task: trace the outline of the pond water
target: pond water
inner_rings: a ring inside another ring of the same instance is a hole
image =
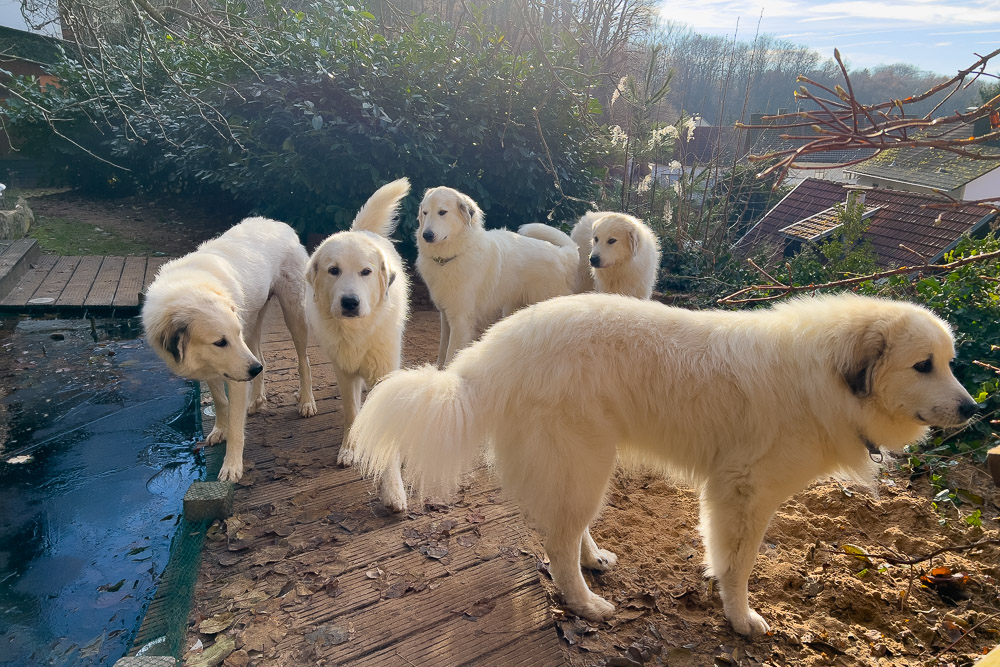
[[[136,320],[26,320],[13,325],[8,319],[0,333],[0,569],[0,664],[107,665],[126,654],[165,565],[180,518],[183,494],[204,468],[192,447],[199,424],[197,386],[173,376],[141,339]]]

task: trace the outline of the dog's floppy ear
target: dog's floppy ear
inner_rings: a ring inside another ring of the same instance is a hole
[[[873,324],[855,336],[848,349],[846,358],[842,359],[840,371],[852,393],[859,398],[865,398],[871,395],[873,376],[878,363],[886,349],[886,338],[881,328]]]
[[[631,256],[634,257],[637,255],[639,243],[639,237],[637,233],[634,229],[630,228],[627,233],[628,237],[629,245],[631,252]]]
[[[389,294],[388,292],[389,288],[395,280],[396,276],[395,272],[390,272],[387,259],[381,249],[379,252],[379,264],[378,277],[380,292],[383,299],[387,299]]]
[[[482,213],[475,201],[466,195],[459,193],[457,201],[460,214],[467,225],[477,225],[481,226],[481,221]]]
[[[160,344],[167,352],[171,354],[176,363],[182,363],[189,338],[188,326],[187,322],[174,321],[165,329],[160,339]]]

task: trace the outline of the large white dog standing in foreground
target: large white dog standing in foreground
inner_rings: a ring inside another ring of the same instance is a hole
[[[965,423],[978,407],[948,369],[955,350],[948,326],[927,310],[909,304],[848,295],[798,299],[768,310],[745,312],[691,311],[613,295],[591,294],[553,299],[525,309],[496,324],[477,343],[462,351],[444,371],[429,367],[390,374],[371,393],[351,432],[355,455],[368,472],[378,474],[401,456],[415,486],[453,488],[483,448],[489,448],[502,484],[543,533],[553,579],[571,609],[589,619],[605,619],[615,611],[613,605],[588,590],[580,566],[604,570],[616,562],[615,554],[599,549],[587,529],[600,509],[616,459],[684,476],[698,484],[708,573],[717,579],[726,615],[738,633],[766,633],[769,624],[748,605],[747,582],[767,525],[780,503],[818,477],[838,473],[862,477],[871,475],[869,452],[877,448],[897,450],[926,436],[929,425],[956,426]]]
[[[470,197],[451,188],[437,187],[426,191],[418,212],[419,228],[417,232],[418,257],[416,267],[441,315],[441,337],[437,366],[442,367],[492,323],[526,305],[575,292],[578,253],[577,246],[566,234],[540,224],[524,225],[521,232],[536,227],[549,229],[551,242],[504,230],[484,230],[482,211]]]
[[[656,280],[661,256],[659,242],[654,232],[640,220],[627,214],[615,212],[588,212],[575,224],[570,235],[573,241],[578,245],[580,258],[578,288],[580,292],[595,290],[599,292],[617,294],[644,299],[650,299]]]
[[[206,440],[209,445],[227,441],[226,455],[218,479],[237,482],[242,476],[246,417],[266,404],[260,340],[266,308],[272,295],[277,299],[297,352],[299,379],[299,413],[306,418],[317,413],[307,355],[307,329],[304,307],[305,284],[304,277],[308,256],[293,229],[281,222],[260,217],[246,219],[215,239],[202,243],[196,251],[163,265],[148,289],[141,313],[148,342],[175,374],[208,383],[216,411],[216,424]]]
[[[396,224],[395,216],[401,200],[409,193],[410,183],[405,177],[380,187],[359,211],[349,231],[332,234],[314,252],[309,262],[307,273],[309,292],[306,304],[308,318],[313,334],[332,361],[340,391],[345,419],[344,441],[338,454],[338,464],[349,466],[354,459],[346,437],[360,408],[362,388],[372,386],[385,375],[400,367],[402,338],[408,311],[408,284],[401,257],[388,239]],[[388,468],[380,481],[380,495],[385,505],[396,511],[406,510],[406,494],[397,464]]]

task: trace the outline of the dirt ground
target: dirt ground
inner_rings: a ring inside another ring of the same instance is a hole
[[[553,597],[553,618],[572,665],[588,665],[969,665],[1000,640],[1000,496],[983,467],[961,462],[949,468],[943,480],[966,502],[931,503],[936,492],[926,475],[911,480],[896,460],[888,460],[872,489],[829,481],[817,483],[785,502],[768,529],[749,584],[751,603],[773,627],[770,635],[750,642],[736,635],[726,623],[718,594],[702,575],[703,548],[698,531],[697,496],[688,488],[639,473],[616,475],[607,505],[592,531],[599,544],[618,553],[618,568],[603,575],[586,574],[595,591],[615,602],[619,611],[610,623],[591,624],[561,612],[550,581],[543,577]],[[37,213],[92,220],[162,247],[170,255],[188,251],[235,220],[191,211],[191,202],[92,202],[69,192],[31,201]],[[404,355],[410,360],[433,357],[437,347],[437,327],[427,326],[408,330]],[[416,308],[426,307],[426,295],[416,278]],[[546,572],[543,556],[538,569]]]

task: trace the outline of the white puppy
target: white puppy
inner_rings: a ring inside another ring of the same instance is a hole
[[[500,318],[526,305],[575,291],[577,255],[576,244],[565,234],[552,230],[561,236],[561,243],[557,245],[504,230],[484,230],[482,211],[470,197],[451,188],[437,187],[426,191],[419,210],[418,249],[417,270],[427,285],[432,299],[441,314],[441,336],[438,360],[438,367],[446,365],[458,350],[469,344],[487,327]]]
[[[386,374],[400,367],[403,332],[408,313],[408,284],[401,257],[388,239],[395,227],[395,215],[401,200],[409,193],[410,183],[405,177],[380,187],[369,199],[356,216],[349,231],[332,234],[316,249],[309,262],[307,273],[309,294],[306,307],[311,330],[333,363],[342,400],[345,422],[343,443],[338,454],[338,464],[350,465],[354,456],[346,437],[360,408],[362,391],[365,385],[371,387]],[[406,495],[397,462],[380,480],[380,495],[385,505],[396,511],[406,510]]]
[[[640,220],[627,214],[614,212],[588,212],[581,217],[574,227],[570,235],[579,247],[579,291],[595,291],[649,299],[654,288],[660,263],[660,245],[656,234]]]
[[[294,230],[282,222],[257,217],[246,219],[215,239],[201,244],[196,251],[163,265],[147,291],[141,314],[148,342],[175,374],[208,383],[216,411],[216,423],[205,442],[210,445],[226,440],[227,448],[219,479],[237,482],[243,475],[243,455],[246,416],[266,405],[260,337],[267,304],[272,296],[278,300],[298,356],[299,388],[299,413],[306,418],[317,413],[307,355],[307,328],[304,311],[304,274],[308,257]]]
[[[553,579],[571,610],[592,620],[611,617],[614,606],[588,589],[580,566],[604,570],[616,563],[615,555],[596,546],[587,528],[600,510],[616,460],[680,474],[701,486],[701,522],[708,573],[717,578],[725,612],[737,633],[766,633],[769,624],[748,605],[747,583],[767,525],[780,503],[818,477],[838,473],[862,477],[872,475],[871,453],[881,448],[898,450],[927,436],[929,425],[961,426],[978,406],[949,371],[955,348],[948,326],[928,311],[910,304],[849,295],[794,300],[771,309],[745,312],[692,311],[615,295],[589,294],[553,299],[525,309],[495,324],[478,342],[462,351],[444,371],[429,367],[391,374],[373,389],[350,434],[358,462],[376,475],[401,457],[416,485],[452,488],[485,447],[504,486],[543,533]]]

